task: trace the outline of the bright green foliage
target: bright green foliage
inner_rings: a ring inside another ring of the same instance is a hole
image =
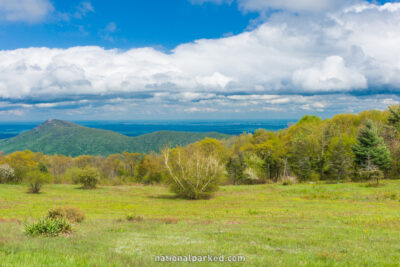
[[[371,121],[365,122],[365,127],[361,129],[359,134],[357,138],[357,144],[353,145],[353,150],[355,158],[355,163],[360,167],[366,169],[371,169],[373,165],[377,167],[381,170],[387,170],[390,166],[391,161],[390,154],[382,139],[378,136],[376,128]]]
[[[162,160],[159,156],[155,155],[151,156],[149,155],[145,155],[136,166],[135,169],[135,181],[145,184],[155,184],[160,183],[163,179],[164,174],[163,173],[163,165]]]
[[[310,115],[306,115],[304,116],[300,119],[298,123],[300,124],[307,123],[318,123],[322,121],[318,116]]]
[[[244,157],[242,153],[238,154],[240,155],[235,155],[229,158],[226,167],[228,178],[234,184],[246,184],[246,179],[247,181],[245,174],[246,164],[244,160]]]
[[[81,169],[79,173],[77,175],[81,184],[83,185],[83,188],[88,189],[94,189],[98,183],[100,179],[99,173],[98,170],[92,167],[88,167],[84,169]]]
[[[66,172],[64,176],[65,176],[65,181],[69,182],[67,183],[79,184],[80,182],[80,174],[82,169],[77,167],[70,167]]]
[[[122,155],[125,172],[128,177],[134,177],[135,175],[135,169],[141,158],[141,154],[137,153],[135,153],[123,152]]]
[[[44,173],[37,169],[30,172],[26,175],[25,182],[29,184],[29,192],[34,193],[39,193],[43,185],[46,184],[51,183],[51,177],[48,173]]]
[[[225,173],[224,167],[221,163],[219,159],[214,153],[204,149],[198,142],[192,145],[184,148],[179,147],[172,150],[166,149],[163,152],[165,167],[167,171],[171,189],[179,197],[191,199],[200,199],[209,198],[217,189]]]
[[[389,113],[388,122],[399,131],[400,131],[400,105],[396,105],[396,106],[389,107]]]
[[[75,222],[78,223],[82,222],[85,218],[85,215],[82,210],[79,209],[75,207],[59,207],[49,210],[48,213],[47,218],[52,219],[65,219],[73,223]]]
[[[12,181],[8,181],[11,183],[19,183],[23,181],[29,171],[36,169],[38,163],[37,162],[35,158],[36,154],[28,150],[24,150],[26,151],[18,151],[6,156],[3,161],[5,163],[9,165],[13,168],[14,172],[14,176]]]
[[[39,235],[48,236],[57,236],[60,234],[64,233],[68,233],[72,230],[70,225],[65,219],[61,218],[53,219],[45,217],[42,217],[38,222],[30,223],[25,224],[25,232],[29,235],[35,236]]]
[[[216,158],[226,172],[222,175],[231,184],[253,184],[269,182],[281,182],[289,179],[293,181],[344,180],[357,180],[362,176],[380,177],[381,175],[365,172],[377,169],[384,172],[386,178],[400,178],[400,131],[396,130],[400,113],[400,108],[396,106],[387,111],[370,110],[355,114],[341,114],[329,119],[323,120],[315,116],[304,116],[298,123],[292,124],[286,129],[276,132],[259,129],[252,134],[246,133],[222,141],[210,138],[206,138],[181,148],[191,150],[196,146],[203,156]],[[52,156],[28,151],[17,152],[7,155],[0,154],[0,165],[8,164],[15,172],[12,183],[20,182],[28,172],[38,167],[44,171],[47,168],[55,183],[79,183],[79,174],[83,168],[90,167],[99,170],[100,182],[105,185],[121,185],[131,183],[156,184],[165,181],[166,171],[163,155],[155,152],[144,154],[126,152],[118,153],[121,149],[130,151],[132,147],[128,137],[114,135],[110,132],[87,128],[72,123],[52,120],[38,127],[28,135],[22,134],[20,138],[32,135],[32,139],[20,140],[18,144],[26,146],[28,140],[36,147],[38,140],[46,140],[46,146],[38,146],[38,151],[43,151],[54,146],[65,149],[66,154],[80,154],[84,151],[91,153],[109,155],[107,156],[82,155],[75,158],[61,155]],[[173,133],[164,131],[134,138],[140,149],[134,151],[149,151],[154,144],[168,144],[175,145],[190,143],[187,133]],[[373,122],[379,146],[371,143],[373,153],[369,155],[369,159],[365,165],[365,148],[360,148],[358,157],[354,156],[353,144],[357,142],[357,135],[368,119]],[[70,139],[65,143],[60,143],[66,136]],[[0,151],[3,145],[9,141],[0,141]],[[193,132],[190,136],[201,137]],[[71,141],[73,145],[64,145]]]
[[[49,171],[47,167],[43,162],[39,162],[38,167],[39,170],[44,173],[49,173]]]
[[[327,156],[327,160],[328,172],[339,181],[340,181],[349,177],[352,171],[353,163],[353,159],[352,146],[355,140],[346,134],[332,138],[328,147]]]
[[[245,158],[246,168],[244,172],[245,175],[245,179],[251,184],[260,183],[265,182],[266,178],[266,174],[263,168],[264,166],[264,162],[261,158],[254,154],[247,154]]]
[[[319,124],[315,124],[315,121],[305,123],[305,121],[298,130],[296,130],[291,142],[290,155],[289,159],[291,164],[291,168],[294,174],[302,181],[308,180],[312,177],[317,180],[322,178],[325,162],[325,156],[324,152],[326,147],[326,140],[323,131],[323,126]]]

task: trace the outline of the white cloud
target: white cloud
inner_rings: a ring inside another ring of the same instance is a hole
[[[185,109],[186,112],[208,112],[206,113],[210,112],[214,112],[218,111],[217,109],[213,108],[204,108],[193,107]]]
[[[317,91],[347,91],[353,89],[363,89],[367,88],[367,81],[365,77],[355,69],[350,69],[345,66],[344,59],[339,56],[330,56],[323,61],[322,64],[318,64],[318,66],[305,69],[301,69],[296,71],[293,76],[294,84],[299,86],[302,88]]]
[[[98,47],[74,47],[67,49],[34,48],[0,51],[0,98],[27,103],[36,99],[49,99],[76,100],[94,98],[130,97],[140,99],[147,103],[156,101],[162,107],[165,102],[183,103],[182,109],[188,109],[187,103],[196,102],[198,109],[226,107],[249,107],[261,110],[265,108],[272,110],[284,105],[291,105],[299,109],[320,110],[332,109],[334,105],[329,104],[335,100],[323,95],[333,92],[355,92],[367,94],[371,88],[385,94],[400,91],[400,15],[400,2],[381,5],[363,3],[324,15],[294,15],[286,12],[273,14],[269,20],[255,29],[238,35],[216,39],[203,39],[180,45],[167,54],[148,47],[123,51],[115,49],[108,50]],[[305,96],[312,94],[321,98],[311,101]],[[111,25],[108,30],[117,30]],[[142,105],[137,102],[137,109]]]
[[[318,12],[336,10],[349,5],[359,2],[361,2],[357,0],[237,0],[239,4],[239,7],[245,11],[255,11],[262,12],[270,10],[285,10],[301,12],[304,11]]]
[[[246,12],[264,12],[272,10],[280,10],[300,12],[316,12],[337,10],[344,7],[349,6],[362,2],[362,0],[236,0],[240,9]],[[203,4],[207,2],[217,4],[230,4],[235,0],[188,0],[194,4]]]
[[[47,15],[54,11],[54,7],[49,0],[0,0],[0,21],[10,21],[14,22],[19,21],[34,23],[35,22],[41,21],[46,18]]]

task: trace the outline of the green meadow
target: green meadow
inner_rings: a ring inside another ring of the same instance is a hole
[[[286,186],[276,184],[248,186],[224,186],[211,200],[186,200],[174,198],[164,186],[136,186],[100,187],[94,190],[84,190],[72,185],[49,185],[44,187],[43,192],[37,195],[28,193],[25,185],[0,185],[0,266],[167,266],[176,264],[155,262],[155,255],[223,255],[227,256],[242,255],[246,257],[245,266],[400,266],[400,181],[384,181],[382,186],[376,187],[358,183],[336,184],[301,184]],[[86,212],[86,220],[81,223],[72,225],[73,233],[58,237],[34,237],[24,234],[24,223],[38,219],[50,209],[59,206],[75,206]],[[201,266],[230,266],[236,264],[201,262]],[[142,220],[130,221],[126,219],[128,214],[141,216]]]

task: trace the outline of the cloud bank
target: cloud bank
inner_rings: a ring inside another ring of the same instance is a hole
[[[250,112],[254,108],[260,111],[280,111],[284,108],[321,111],[328,109],[335,112],[334,105],[340,105],[343,111],[345,105],[354,102],[354,98],[376,94],[387,95],[380,100],[395,104],[400,87],[400,3],[387,3],[383,5],[360,2],[345,6],[338,10],[330,8],[334,1],[321,1],[275,1],[239,0],[239,7],[249,10],[279,9],[306,10],[330,10],[322,15],[307,14],[302,15],[285,12],[273,13],[266,22],[253,29],[234,36],[217,39],[203,39],[181,45],[166,54],[150,47],[124,51],[116,49],[106,50],[100,47],[74,47],[67,49],[34,48],[0,51],[0,97],[3,102],[3,109],[39,107],[43,102],[50,103],[48,108],[82,106],[97,107],[115,105],[122,106],[127,105],[127,109],[151,103],[159,103],[160,112],[170,109],[181,109],[190,112],[208,112],[218,110],[233,112]],[[334,94],[346,96],[338,103],[328,96]],[[371,104],[368,99],[362,103]]]

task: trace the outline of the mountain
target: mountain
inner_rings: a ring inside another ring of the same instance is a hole
[[[0,151],[7,154],[16,151],[26,150],[28,149],[35,152],[41,152],[45,154],[61,154],[70,156],[89,155],[101,155],[106,156],[110,154],[126,151],[130,152],[147,153],[154,151],[158,152],[163,147],[169,144],[172,146],[182,145],[183,146],[198,141],[207,137],[221,139],[231,137],[228,135],[214,132],[206,133],[181,132],[173,131],[161,131],[134,137],[130,137],[111,131],[104,130],[85,127],[71,122],[51,119],[31,130],[24,132],[17,136],[9,139],[0,140]]]

